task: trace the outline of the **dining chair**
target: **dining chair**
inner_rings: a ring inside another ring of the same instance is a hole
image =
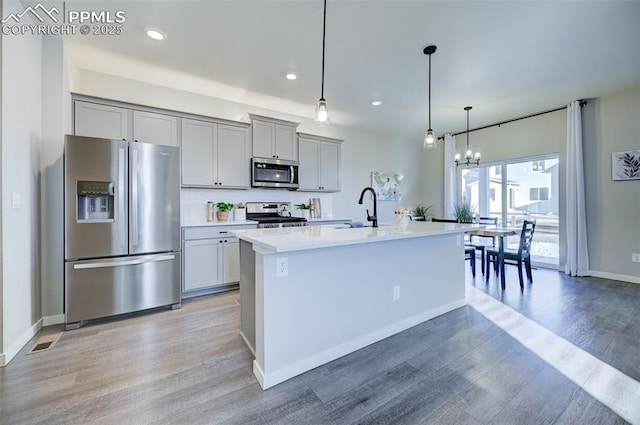
[[[525,220],[522,227],[518,250],[504,249],[504,260],[505,264],[516,265],[518,268],[520,287],[524,289],[522,267],[524,265],[529,283],[533,283],[531,267],[531,258],[530,253],[532,241],[536,223],[536,220]],[[485,269],[489,274],[489,264],[493,263],[495,272],[499,275],[499,268],[498,260],[499,254],[498,249],[492,248],[486,248],[486,264]]]
[[[469,259],[472,275],[475,279],[476,273],[476,265],[475,248],[465,245],[465,261]],[[432,222],[455,223],[459,222],[455,219],[447,219],[431,218]]]
[[[470,265],[472,273],[472,275],[475,279],[476,273],[476,261],[475,250],[474,248],[465,246],[465,261],[468,260],[470,261]]]
[[[471,247],[473,247],[476,251],[480,251],[481,255],[481,269],[483,276],[485,272],[485,250],[489,248],[496,248],[495,237],[489,236],[474,235],[470,235],[469,240],[464,244]],[[478,217],[478,224],[486,225],[490,225],[497,226],[497,217]],[[478,238],[478,242],[474,243],[474,238]]]

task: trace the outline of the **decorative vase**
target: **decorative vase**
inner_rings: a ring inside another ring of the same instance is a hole
[[[216,213],[217,219],[218,221],[223,222],[227,221],[228,219],[229,212],[227,211],[217,211]]]
[[[237,221],[245,221],[246,219],[246,209],[242,208],[240,209],[234,209],[234,220]]]

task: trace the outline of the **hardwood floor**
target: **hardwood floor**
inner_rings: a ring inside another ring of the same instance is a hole
[[[526,317],[589,354],[594,362],[610,364],[634,385],[640,380],[640,286],[596,278],[569,278],[555,271],[534,270],[535,283],[520,291],[516,272],[507,271],[507,288],[503,293],[493,276],[486,286],[482,276],[467,277],[470,305],[424,323],[262,392],[252,373],[252,355],[239,335],[238,291],[186,300],[181,310],[163,310],[90,325],[64,333],[52,350],[27,355],[31,342],[0,373],[0,424],[447,424],[624,424],[625,420],[533,350],[492,321],[477,306],[488,295]],[[626,388],[617,388],[618,394],[636,401],[635,408],[640,410],[640,394],[625,394]],[[60,325],[43,329],[38,336],[62,331]]]

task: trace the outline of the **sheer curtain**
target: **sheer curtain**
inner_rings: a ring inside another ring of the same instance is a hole
[[[584,276],[589,274],[589,264],[587,244],[587,234],[585,201],[582,144],[581,107],[577,100],[568,105],[567,114],[567,165],[566,188],[566,222],[567,256],[565,267],[565,273],[569,275]]]
[[[456,148],[455,143],[455,136],[447,132],[444,137],[444,207],[444,218],[453,218],[452,212],[457,198],[456,176],[455,153]]]

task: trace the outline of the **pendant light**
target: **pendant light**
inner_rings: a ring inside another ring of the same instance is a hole
[[[430,46],[425,47],[423,51],[424,54],[429,56],[428,88],[428,129],[425,135],[423,143],[423,148],[428,148],[428,149],[437,147],[437,140],[433,132],[431,125],[431,55],[437,50],[437,46],[433,45],[428,45]]]
[[[324,97],[324,81],[325,59],[325,49],[326,27],[326,5],[328,1],[324,0],[323,30],[322,58],[322,77],[321,96],[316,105],[315,121],[322,126],[323,125],[328,125],[330,122],[330,115],[327,103]]]
[[[467,120],[466,143],[466,148],[464,152],[464,156],[466,161],[462,165],[469,165],[474,162],[478,166],[481,158],[481,154],[479,149],[474,151],[473,147],[469,143],[469,111],[473,108],[470,106],[468,106],[463,109],[467,112]],[[461,158],[462,154],[459,150],[456,150],[455,158],[456,166],[460,165]]]

